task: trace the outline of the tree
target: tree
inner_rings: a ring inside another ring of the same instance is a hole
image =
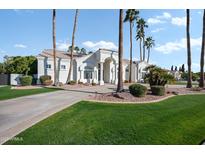
[[[119,18],[119,41],[118,45],[119,43],[118,56],[119,54],[118,59],[119,57],[118,61],[119,65],[118,74],[118,79],[117,92],[121,92],[123,89],[123,75],[122,77],[123,71],[122,61],[123,55],[123,9],[120,9]]]
[[[4,64],[2,63],[0,63],[0,74],[6,73],[5,72]]]
[[[184,64],[182,64],[181,71],[184,72],[185,72],[185,68]]]
[[[171,71],[175,70],[173,68],[173,64],[171,67]]]
[[[145,42],[145,46],[147,49],[148,50],[147,63],[149,63],[150,56],[150,52],[151,48],[155,45],[155,41],[151,38],[153,37],[149,37],[147,38],[146,38]]]
[[[77,45],[74,49],[76,52],[77,54],[80,50],[80,49]]]
[[[205,45],[205,11],[204,9],[203,20],[203,27],[202,42],[201,52],[200,63],[200,74],[199,87],[204,88],[204,51],[205,47],[204,49]]]
[[[129,22],[130,28],[130,59],[129,74],[129,81],[131,84],[132,80],[132,33],[133,25],[133,21],[138,19],[138,17],[139,11],[138,11],[135,9],[129,9],[126,11],[126,15],[124,21],[125,22]]]
[[[73,55],[74,47],[75,35],[77,24],[77,22],[79,11],[80,10],[76,9],[74,23],[73,29],[72,40],[72,45],[70,57],[70,65],[67,81],[68,84],[71,79],[71,75],[73,64]]]
[[[53,54],[54,68],[54,85],[58,84],[57,83],[57,79],[56,64],[56,11],[57,10],[53,9],[53,13],[52,26],[52,30],[53,44]]]
[[[10,73],[19,74],[30,75],[37,74],[37,61],[36,57],[32,56],[27,56],[23,57],[21,56],[17,56],[15,57],[9,57],[5,59],[4,63],[4,67],[5,73],[12,74]]]
[[[175,71],[177,71],[177,66],[175,66]]]
[[[186,27],[187,43],[187,59],[188,71],[188,75],[187,86],[185,87],[190,88],[192,87],[192,81],[191,66],[191,52],[190,37],[190,12],[188,8],[186,11],[186,17],[187,15],[186,22]]]
[[[140,61],[142,61],[142,43],[143,33],[141,31],[137,31],[136,40],[139,40],[140,50]]]
[[[86,52],[87,52],[85,48],[81,48],[80,52],[81,50],[81,54],[86,54]]]
[[[144,62],[145,58],[145,28],[149,27],[148,26],[146,23],[146,22],[143,18],[139,18],[141,19],[137,20],[137,40],[140,39],[140,51],[141,49],[141,41],[143,44],[143,58],[141,55],[142,59],[139,59],[142,61],[143,60]],[[141,51],[140,52],[141,54]]]

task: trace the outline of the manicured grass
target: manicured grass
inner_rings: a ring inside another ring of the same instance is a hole
[[[10,140],[5,144],[199,144],[205,137],[205,95],[188,95],[186,96],[177,96],[158,103],[146,104],[111,104],[88,102],[82,101],[48,118],[19,134],[17,137],[22,137],[23,141]]]
[[[11,89],[11,87],[10,86],[6,86],[4,87],[0,87],[0,100],[4,100],[18,97],[30,95],[43,93],[55,91],[60,89],[52,88],[41,88],[35,89],[23,90]]]

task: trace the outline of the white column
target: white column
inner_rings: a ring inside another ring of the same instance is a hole
[[[80,68],[80,82],[84,82],[84,69]]]
[[[119,83],[118,82],[118,65],[119,64],[115,63],[115,84]]]
[[[102,85],[104,85],[103,74],[103,62],[100,62],[100,80],[99,84]]]

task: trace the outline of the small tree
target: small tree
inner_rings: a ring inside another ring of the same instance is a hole
[[[177,71],[177,66],[175,66],[175,71]]]
[[[182,64],[181,71],[184,72],[185,72],[185,68],[184,64]]]
[[[173,64],[171,67],[171,71],[175,70],[173,68]]]
[[[5,73],[4,63],[3,65],[3,63],[0,63],[0,74]]]
[[[168,73],[169,72],[161,68],[154,65],[150,65],[152,66],[148,66],[146,69],[147,73],[148,72],[145,76],[144,80],[150,84],[150,86],[160,85],[161,86],[165,86],[165,84],[174,82],[175,81],[174,76]]]

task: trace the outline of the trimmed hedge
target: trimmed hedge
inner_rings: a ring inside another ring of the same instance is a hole
[[[162,96],[165,95],[165,88],[166,87],[162,86],[154,85],[156,86],[151,86],[152,95],[153,94],[158,96]]]
[[[133,84],[129,86],[129,90],[132,95],[136,97],[142,97],[146,95],[147,93],[147,87],[144,86],[139,84]]]
[[[77,84],[76,83],[76,81],[74,80],[72,80],[68,82],[68,84],[73,85]]]
[[[20,80],[21,85],[24,86],[28,86],[32,84],[32,76],[23,76],[19,78]]]
[[[47,83],[47,80],[51,80],[51,76],[49,75],[42,75],[44,76],[40,76],[40,80],[41,84],[44,84],[44,86],[46,81]]]

